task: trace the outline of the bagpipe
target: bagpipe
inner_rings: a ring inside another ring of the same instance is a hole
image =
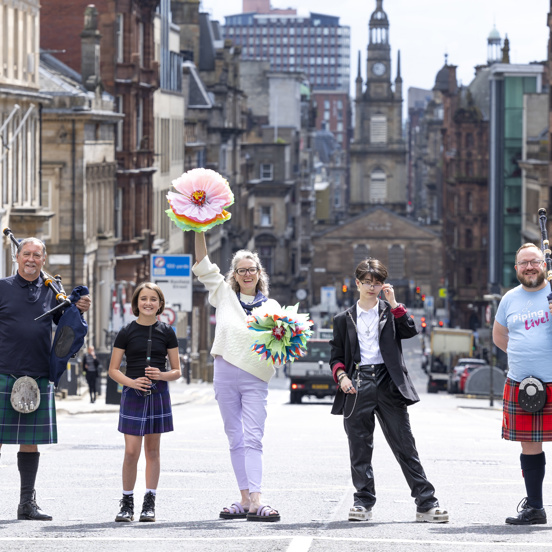
[[[44,283],[54,294],[57,305],[35,319],[37,321],[49,316],[53,317],[59,311],[63,311],[57,323],[57,327],[52,346],[49,365],[50,371],[49,378],[57,386],[61,377],[67,366],[68,360],[82,348],[88,330],[88,326],[81,313],[75,304],[82,296],[89,295],[89,289],[85,286],[77,286],[68,297],[65,291],[59,275],[52,276],[41,269],[40,276]],[[19,248],[19,243],[10,228],[5,228],[2,233],[9,238],[15,248]]]
[[[550,304],[552,301],[552,254],[548,237],[546,223],[547,225],[547,212],[545,208],[540,208],[538,212],[539,217],[539,221],[541,233],[542,243],[542,250],[545,258],[546,266],[546,278],[549,282],[551,287],[551,292],[547,298]]]

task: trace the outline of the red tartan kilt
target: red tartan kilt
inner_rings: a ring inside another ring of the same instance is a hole
[[[503,398],[503,413],[502,436],[504,439],[514,441],[539,442],[552,441],[552,382],[546,383],[547,395],[547,401],[544,407],[541,411],[533,413],[527,412],[520,407],[518,401],[519,387],[519,383],[507,378],[505,384]]]

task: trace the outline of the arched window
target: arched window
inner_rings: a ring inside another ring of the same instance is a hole
[[[354,266],[353,271],[360,262],[370,257],[370,251],[368,246],[363,244],[357,244],[354,248]]]
[[[387,185],[386,180],[387,180],[385,172],[381,168],[377,168],[372,171],[370,177],[370,181],[369,198],[370,202],[376,203],[380,203],[385,201],[387,197]]]
[[[394,244],[389,247],[388,252],[388,262],[389,278],[396,280],[397,279],[403,279],[405,275],[405,257],[403,247],[399,244]]]

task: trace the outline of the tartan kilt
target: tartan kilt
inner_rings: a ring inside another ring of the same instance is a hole
[[[123,388],[121,399],[118,431],[124,434],[136,435],[141,436],[148,434],[152,434],[163,433],[173,431],[173,421],[171,403],[167,381],[159,381],[154,384],[155,388],[160,391],[144,397],[141,392],[132,388],[125,386]]]
[[[552,441],[552,382],[545,383],[547,395],[547,400],[545,406],[541,411],[532,413],[527,412],[520,407],[518,402],[519,384],[520,383],[507,378],[505,384],[503,398],[503,413],[502,438],[510,441],[541,442]]]
[[[31,413],[23,414],[14,410],[10,401],[12,388],[16,380],[12,375],[0,374],[0,444],[23,444],[28,445],[51,444],[57,443],[57,429],[54,390],[54,385],[50,382],[48,377],[35,378],[40,390],[40,404],[37,410]]]

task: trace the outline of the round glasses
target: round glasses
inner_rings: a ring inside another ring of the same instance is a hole
[[[522,261],[517,263],[517,266],[524,268],[528,266],[530,263],[532,267],[537,268],[541,266],[544,262],[543,260],[537,259],[533,259],[535,260],[527,261]]]
[[[259,268],[257,267],[252,267],[248,268],[240,268],[235,270],[235,271],[238,275],[243,276],[247,273],[253,275],[257,274],[259,272]]]

